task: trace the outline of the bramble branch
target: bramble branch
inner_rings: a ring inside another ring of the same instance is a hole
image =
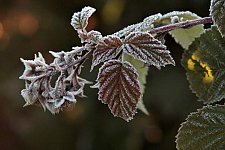
[[[148,33],[153,34],[161,33],[166,32],[167,32],[180,28],[190,28],[197,25],[201,24],[212,23],[212,17],[204,17],[204,18],[192,20],[184,21],[186,22],[181,22],[173,24],[166,25],[161,27],[151,29]]]

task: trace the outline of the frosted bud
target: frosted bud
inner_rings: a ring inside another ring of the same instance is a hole
[[[24,99],[26,103],[24,106],[32,105],[34,103],[38,100],[38,93],[36,92],[31,92],[27,89],[23,89],[21,92],[21,94]]]
[[[179,17],[177,16],[172,16],[171,19],[171,23],[174,24],[179,22]]]

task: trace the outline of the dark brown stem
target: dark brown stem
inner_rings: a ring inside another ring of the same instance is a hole
[[[212,17],[207,17],[203,18],[194,20],[189,20],[184,22],[174,23],[176,24],[171,24],[156,28],[154,28],[149,31],[148,32],[148,33],[153,34],[161,33],[166,32],[167,32],[180,28],[187,28],[195,26],[201,24],[212,23]]]
[[[94,49],[91,50],[85,54],[85,55],[78,59],[74,62],[66,66],[65,67],[64,69],[66,70],[71,67],[77,64],[81,64],[93,54]]]

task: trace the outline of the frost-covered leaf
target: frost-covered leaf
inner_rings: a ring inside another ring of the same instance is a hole
[[[218,28],[220,32],[223,37],[225,36],[225,0],[211,0],[210,13],[210,14],[212,17],[214,23]]]
[[[145,89],[146,79],[148,72],[149,67],[143,67],[143,62],[132,57],[132,56],[125,54],[124,59],[124,60],[129,62],[136,68],[138,75],[138,80],[140,84],[140,87],[142,94],[140,101],[138,101],[138,109],[139,109],[144,113],[147,115],[149,115],[149,113],[144,104],[143,97],[143,96]]]
[[[213,28],[207,30],[204,34],[203,33],[199,39],[198,37],[194,43],[189,47],[189,49],[184,52],[182,60],[182,64],[187,71],[187,77],[190,83],[190,87],[195,94],[199,97],[199,100],[205,103],[212,103],[216,101],[220,101],[221,99],[225,97],[225,39],[221,37],[221,35],[218,30],[216,26],[211,27]]]
[[[141,97],[140,85],[139,84],[137,71],[136,70],[130,63],[126,62],[121,62],[117,60],[111,60],[109,61],[104,63],[104,64],[100,69],[95,87],[99,87],[99,93],[98,91],[99,97],[98,97],[104,104],[108,104],[108,106],[114,116],[120,117],[126,120],[127,121],[131,120],[136,112],[137,106],[137,104]]]
[[[41,77],[44,76],[47,70],[48,66],[45,62],[45,61],[41,53],[38,53],[38,57],[37,55],[35,55],[35,59],[33,60],[25,60],[21,58],[22,59],[20,59],[23,64],[24,64],[25,68],[24,73],[23,71],[23,75],[20,76],[19,79],[22,79],[31,81],[36,80],[36,79]]]
[[[96,9],[89,6],[85,7],[80,11],[82,12],[77,12],[73,14],[75,15],[73,15],[71,20],[71,24],[74,28],[76,30],[81,30],[85,29],[88,23],[88,20],[91,15],[96,11]]]
[[[113,34],[113,35],[117,36],[121,38],[127,36],[132,32],[144,32],[153,28],[154,28],[154,24],[153,23],[158,20],[161,20],[159,19],[163,16],[159,13],[154,15],[144,18],[146,19],[142,20],[144,21],[133,25],[131,25]]]
[[[123,43],[122,42],[119,37],[113,36],[108,36],[104,39],[104,43],[98,44],[96,47],[96,49],[93,54],[92,65],[91,69],[92,68],[100,63],[105,61],[108,60],[115,58],[119,53],[121,51],[121,47]]]
[[[101,43],[102,37],[101,33],[97,31],[92,30],[88,32],[87,35],[87,40],[86,38],[85,42],[98,44],[100,41]]]
[[[171,35],[175,40],[178,43],[185,49],[187,49],[192,42],[193,42],[196,37],[198,37],[202,34],[204,30],[203,25],[198,25],[188,29],[184,29],[182,28],[174,30],[169,32]],[[177,17],[179,18],[178,22],[181,22],[189,20],[199,19],[200,17],[193,13],[188,11],[182,12],[177,11],[173,11],[173,12],[168,13],[162,16],[161,21],[163,23],[168,24],[172,23],[176,23]]]
[[[147,33],[138,32],[134,32],[125,38],[123,48],[124,52],[143,62],[149,66],[153,65],[159,69],[163,66],[170,64],[175,65],[175,63],[173,59],[170,54],[170,50],[166,50],[166,46],[162,44],[159,40],[155,39],[151,34]]]
[[[225,149],[225,106],[223,105],[218,105],[214,106],[208,105],[198,110],[198,112],[190,114],[187,119],[186,122],[183,123],[178,131],[178,135],[176,137],[177,148],[180,150],[221,150]]]
[[[34,104],[38,99],[38,95],[37,91],[32,91],[31,93],[31,91],[27,89],[23,89],[21,92],[21,94],[24,99],[26,103],[24,106],[26,106]]]

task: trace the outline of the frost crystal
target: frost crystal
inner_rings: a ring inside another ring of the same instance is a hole
[[[159,19],[163,16],[159,13],[148,17],[143,20],[144,21],[133,25],[131,25],[113,34],[113,35],[117,36],[121,38],[129,35],[130,33],[135,32],[144,32],[153,28],[154,28],[154,22],[158,20],[161,20]]]
[[[38,58],[35,54],[35,59],[33,60],[25,60],[21,58],[21,63],[22,61],[25,67],[25,70],[22,76],[18,77],[21,79],[32,81],[35,80],[43,75],[45,75],[46,72],[49,66],[46,64],[44,59],[41,53],[38,53]]]
[[[113,36],[108,36],[104,39],[104,43],[103,44],[99,44],[96,46],[96,50],[94,52],[93,57],[91,71],[94,67],[94,66],[98,65],[98,64],[107,60],[113,59],[114,58],[118,55],[121,50],[121,47],[123,43],[122,42],[119,37]]]
[[[73,15],[71,20],[71,24],[74,28],[76,30],[81,30],[85,29],[88,23],[88,20],[91,15],[96,11],[96,9],[88,6],[86,7],[84,7],[81,12],[77,12],[73,14],[75,15]]]
[[[41,53],[35,56],[34,60],[27,60],[21,59],[25,66],[25,70],[23,74],[20,78],[25,80],[25,89],[21,90],[21,94],[24,99],[26,103],[24,106],[33,105],[41,105],[44,109],[48,109],[52,114],[59,113],[60,110],[71,110],[75,105],[76,101],[75,96],[85,97],[83,93],[83,89],[86,84],[91,84],[88,81],[77,76],[79,72],[74,70],[74,66],[69,67],[68,65],[75,62],[74,55],[80,55],[84,49],[81,47],[74,47],[72,51],[68,52],[50,52],[55,58],[53,63],[50,66],[46,64],[44,59]],[[61,72],[61,74],[58,78],[55,84],[54,89],[51,85],[52,76],[56,74],[56,72]],[[75,67],[76,70],[79,70],[79,67]],[[68,74],[68,77],[65,75]]]
[[[111,111],[114,116],[120,117],[126,120],[127,121],[131,120],[137,109],[137,104],[140,99],[141,95],[140,87],[139,82],[137,79],[138,77],[136,70],[130,63],[126,62],[121,62],[117,60],[111,60],[107,62],[100,68],[97,80],[97,84],[93,87],[98,87],[99,89],[99,100],[100,100],[105,104],[107,104]]]
[[[162,44],[159,40],[155,39],[152,35],[148,33],[134,32],[135,33],[131,33],[127,38],[126,36],[123,47],[124,52],[125,52],[130,55],[139,60],[140,60],[149,66],[153,65],[159,69],[163,66],[170,64],[175,65],[175,63],[172,57],[169,55],[170,51],[166,50],[166,46]]]

